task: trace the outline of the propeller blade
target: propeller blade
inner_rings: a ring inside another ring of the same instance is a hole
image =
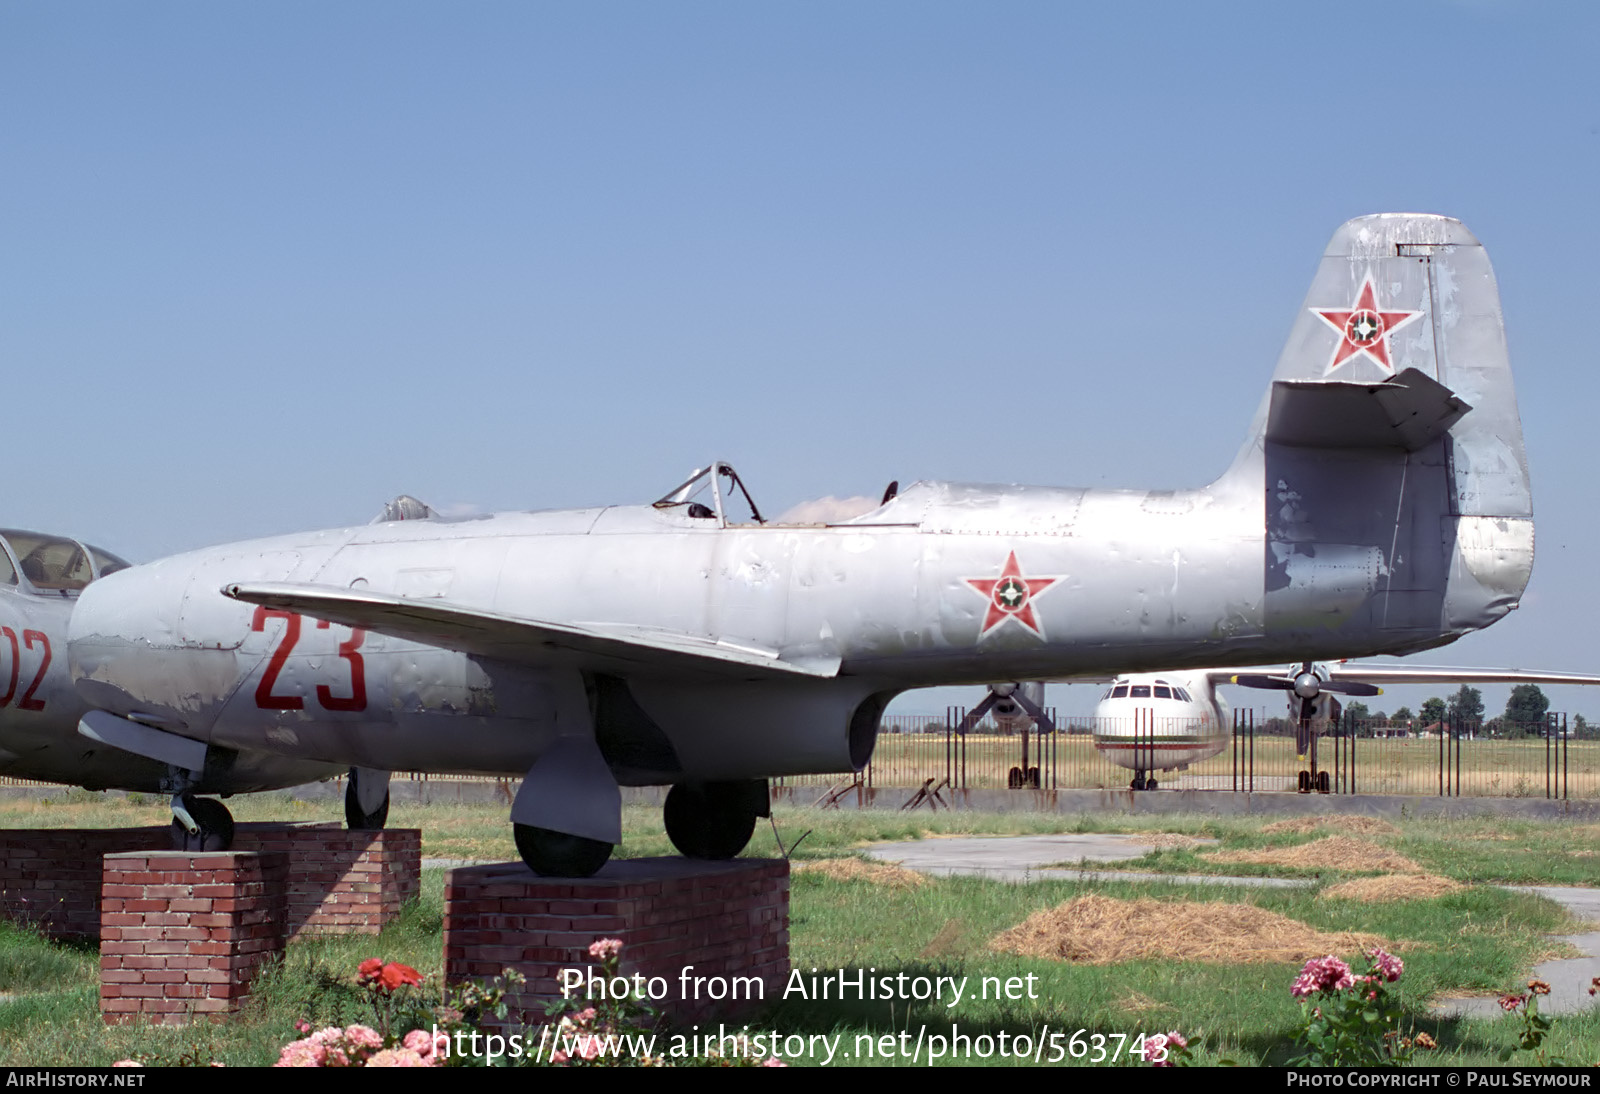
[[[1019,688],[1010,698],[1032,717],[1038,729],[1042,732],[1053,733],[1056,728],[1052,720],[1046,712]]]
[[[1321,682],[1321,690],[1352,696],[1363,697],[1369,697],[1383,694],[1382,688],[1372,684],[1354,681],[1329,680]]]
[[[1292,690],[1295,681],[1291,678],[1254,674],[1239,674],[1230,678],[1230,682],[1236,685],[1246,687],[1273,690]]]
[[[992,691],[989,695],[966,715],[957,727],[957,732],[964,735],[971,731],[982,719],[996,703],[1000,701],[1001,696]]]

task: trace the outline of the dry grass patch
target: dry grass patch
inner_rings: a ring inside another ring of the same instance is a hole
[[[966,949],[967,927],[963,922],[953,919],[948,920],[920,952],[919,957],[926,960],[936,959],[959,953]]]
[[[1417,862],[1368,841],[1347,836],[1330,836],[1312,842],[1287,848],[1214,852],[1202,856],[1208,861],[1220,863],[1248,863],[1306,868],[1420,874],[1425,872]]]
[[[1322,933],[1304,923],[1248,904],[1207,902],[1163,901],[1149,898],[1127,901],[1090,894],[1037,913],[991,940],[991,948],[1004,952],[1090,964],[1104,964],[1150,958],[1185,961],[1293,963],[1335,952],[1347,952],[1385,943],[1379,936],[1356,932]]]
[[[1466,888],[1461,883],[1445,877],[1427,874],[1393,874],[1376,877],[1355,879],[1325,888],[1320,894],[1321,898],[1338,899],[1369,903],[1378,903],[1432,898],[1456,892]]]
[[[794,872],[814,873],[839,881],[864,881],[873,884],[902,889],[918,887],[926,883],[926,877],[918,872],[892,864],[868,862],[854,858],[834,858],[797,863],[792,868]]]
[[[1328,829],[1360,835],[1395,835],[1400,831],[1397,826],[1378,818],[1353,815],[1322,815],[1324,816],[1296,818],[1275,822],[1260,829],[1263,834],[1307,834],[1320,829]]]
[[[1179,833],[1161,832],[1136,832],[1127,834],[1138,842],[1159,849],[1186,849],[1198,846],[1213,844],[1217,841]]]
[[[1160,1002],[1137,991],[1134,991],[1116,1001],[1115,1006],[1125,1013],[1137,1015],[1141,1015],[1156,1011],[1166,1011],[1174,1009],[1170,1004]]]

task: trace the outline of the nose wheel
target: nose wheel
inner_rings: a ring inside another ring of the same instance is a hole
[[[234,821],[229,810],[219,800],[185,794],[174,796],[172,803],[173,819],[171,823],[172,849],[184,851],[224,851],[231,848],[234,835]]]
[[[1153,776],[1149,776],[1143,771],[1136,771],[1135,777],[1130,783],[1130,789],[1136,791],[1154,790],[1158,789],[1159,783]]]

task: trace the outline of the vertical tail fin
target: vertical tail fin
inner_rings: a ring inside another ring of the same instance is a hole
[[[1528,474],[1494,275],[1481,245],[1458,221],[1428,214],[1382,214],[1349,221],[1334,234],[1298,315],[1248,442],[1224,481],[1232,488],[1264,489],[1267,538],[1264,620],[1268,632],[1304,632],[1309,647],[1334,651],[1356,630],[1381,632],[1397,651],[1435,645],[1495,621],[1516,605],[1532,569],[1532,508]]]

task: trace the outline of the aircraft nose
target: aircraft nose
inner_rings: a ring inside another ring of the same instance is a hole
[[[68,638],[71,674],[75,688],[85,703],[124,716],[139,713],[143,719],[190,731],[210,724],[235,679],[234,651],[191,647],[183,640],[181,624],[188,567],[165,562],[123,570],[91,583],[81,594],[69,621]]]

